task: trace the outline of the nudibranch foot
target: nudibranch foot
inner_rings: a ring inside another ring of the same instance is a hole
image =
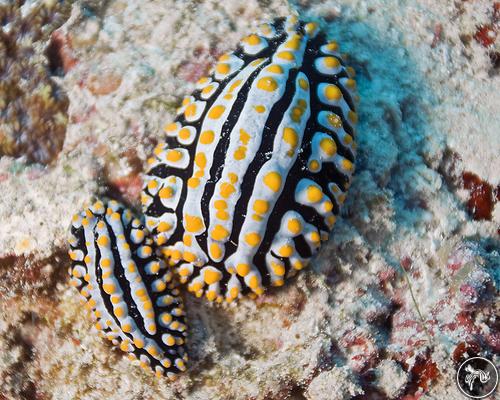
[[[130,359],[144,368],[150,369],[157,375],[175,379],[176,374],[186,369],[187,356],[184,349],[186,333],[185,311],[172,271],[158,256],[156,246],[140,220],[133,215],[132,211],[115,201],[111,201],[107,204],[98,201],[90,207],[73,217],[71,229],[72,237],[70,241],[71,248],[69,252],[72,263],[70,270],[72,286],[76,287],[84,298],[86,308],[91,311],[95,320],[95,328],[105,337],[127,354]]]

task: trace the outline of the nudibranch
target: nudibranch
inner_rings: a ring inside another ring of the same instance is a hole
[[[208,77],[200,79],[193,93],[183,101],[175,121],[165,126],[166,140],[157,146],[148,163],[141,200],[144,214],[140,220],[117,202],[98,203],[73,218],[70,256],[73,261],[71,281],[81,292],[95,316],[97,329],[144,367],[149,366],[156,374],[171,377],[185,369],[186,356],[184,346],[186,327],[182,302],[174,282],[178,280],[199,298],[204,295],[211,301],[232,301],[245,294],[261,295],[268,286],[279,286],[306,266],[333,228],[351,181],[356,153],[355,135],[357,94],[354,70],[346,65],[336,42],[327,40],[315,23],[304,23],[290,17],[261,25],[256,32],[244,38],[233,52],[222,55]]]
[[[259,295],[269,286],[281,286],[288,277],[305,267],[332,229],[350,183],[355,161],[355,135],[357,95],[353,69],[345,65],[336,42],[328,42],[315,23],[301,23],[294,16],[261,25],[257,32],[242,39],[234,52],[222,55],[208,77],[200,79],[193,93],[183,101],[175,121],[165,127],[166,141],[158,145],[149,161],[149,171],[145,177],[142,200],[147,227],[168,263],[174,268],[189,291],[213,301],[232,301],[247,292]]]
[[[177,373],[186,369],[187,356],[183,347],[186,334],[185,313],[179,290],[175,286],[172,270],[156,255],[153,241],[147,234],[140,220],[115,200],[106,205],[99,201],[85,211],[73,217],[71,246],[69,254],[72,261],[70,284],[78,289],[86,301],[86,307],[92,311],[96,322],[95,327],[102,335],[128,354],[130,359],[135,360],[143,367],[149,367],[159,376],[174,378]]]

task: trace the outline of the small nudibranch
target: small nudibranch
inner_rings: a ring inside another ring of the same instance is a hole
[[[95,320],[95,327],[101,335],[128,354],[129,358],[145,368],[149,368],[158,376],[166,376],[173,379],[177,373],[186,369],[187,356],[184,349],[186,330],[184,306],[173,279],[173,272],[156,254],[156,246],[145,230],[140,220],[116,201],[110,201],[108,205],[98,201],[91,207],[73,217],[71,230],[72,234],[69,254],[72,261],[70,284],[78,289],[85,300],[87,309],[91,311]]]
[[[286,279],[305,267],[332,230],[349,187],[354,169],[356,149],[355,137],[357,93],[354,70],[345,64],[336,41],[327,41],[315,23],[304,23],[290,17],[261,25],[256,32],[242,39],[235,51],[222,55],[208,77],[200,79],[193,93],[184,99],[174,122],[165,126],[166,142],[158,145],[150,159],[142,195],[142,202],[146,223],[168,264],[174,267],[181,281],[198,297],[204,295],[211,301],[232,301],[245,293],[262,294],[267,286],[282,286]]]

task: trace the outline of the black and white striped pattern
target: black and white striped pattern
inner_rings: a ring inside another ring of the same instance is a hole
[[[84,298],[88,309],[92,311],[95,321],[95,326],[103,336],[124,351],[141,366],[153,370],[157,375],[172,378],[180,371],[184,371],[187,358],[184,351],[184,344],[186,333],[183,303],[173,282],[173,273],[156,255],[155,245],[139,220],[133,216],[132,212],[113,200],[107,204],[98,201],[91,207],[80,214],[74,216],[71,230],[72,234],[70,256],[72,260],[71,275],[71,285],[76,287]]]
[[[345,65],[335,42],[327,42],[314,23],[304,24],[291,17],[262,25],[256,33],[245,37],[233,53],[223,55],[208,77],[200,80],[195,91],[184,100],[175,122],[166,126],[167,140],[155,149],[154,156],[148,160],[150,169],[146,177],[142,200],[147,225],[169,264],[175,267],[182,282],[187,282],[190,291],[216,301],[231,300],[248,291],[261,295],[266,285],[281,286],[286,277],[293,275],[308,263],[332,228],[349,186],[354,167],[357,94],[353,70]]]

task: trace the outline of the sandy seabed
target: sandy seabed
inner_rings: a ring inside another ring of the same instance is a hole
[[[463,399],[454,382],[457,365],[469,355],[482,354],[499,363],[500,337],[498,315],[500,206],[494,204],[500,195],[500,43],[497,37],[500,14],[500,3],[483,0],[455,1],[339,0],[290,2],[269,0],[222,1],[76,1],[65,24],[50,36],[60,70],[52,79],[69,97],[68,123],[62,149],[49,165],[29,163],[26,157],[0,157],[0,400],[9,399],[351,399]],[[112,194],[137,205],[143,163],[163,134],[162,127],[173,118],[177,105],[220,54],[231,49],[259,23],[292,12],[305,19],[317,21],[329,37],[338,41],[356,70],[360,96],[358,135],[359,147],[355,178],[345,207],[330,239],[307,271],[281,289],[270,291],[257,300],[244,299],[237,305],[215,306],[188,296],[190,370],[173,383],[158,379],[131,364],[122,353],[97,336],[89,317],[67,280],[68,259],[66,255],[70,217],[96,196]]]

